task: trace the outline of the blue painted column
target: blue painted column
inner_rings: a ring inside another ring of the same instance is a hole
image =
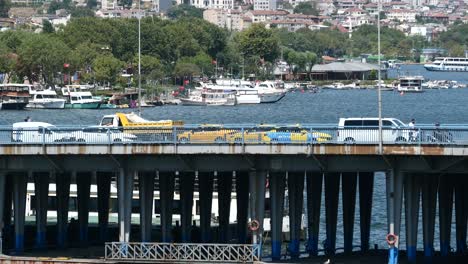
[[[24,250],[24,239],[25,211],[26,200],[27,182],[29,177],[33,178],[32,177],[32,171],[28,171],[27,174],[19,172],[13,175],[13,191],[14,213],[15,237],[15,250],[16,254],[21,254]]]
[[[96,177],[97,191],[97,195],[98,199],[97,201],[98,211],[99,233],[99,240],[102,242],[106,242],[108,239],[108,230],[110,202],[110,193],[112,173],[106,172],[99,172]]]
[[[218,243],[227,243],[230,239],[229,227],[230,213],[231,204],[232,182],[233,171],[229,171],[227,172],[217,172],[218,194],[219,221],[219,229],[218,234],[219,232]]]
[[[71,173],[64,172],[65,173],[56,173],[56,185],[57,207],[57,246],[60,248],[64,248],[67,246],[68,232],[68,221],[69,203],[70,189],[71,175],[72,173],[74,178],[77,174],[75,172]]]
[[[194,186],[195,172],[179,172],[180,191],[181,209],[181,243],[188,243],[192,241],[190,236],[191,232],[192,216],[193,200]]]
[[[325,255],[329,256],[333,256],[335,254],[336,246],[336,239],[337,219],[338,207],[339,191],[340,177],[340,173],[326,173],[324,177],[325,177],[325,192],[326,230],[326,234]]]
[[[398,237],[400,233],[401,221],[401,215],[403,192],[403,180],[404,176],[401,170],[397,167],[390,170],[386,171],[386,185],[387,209],[388,233],[395,235]],[[398,259],[399,239],[392,245],[389,245],[389,253],[388,264],[398,264]]]
[[[245,171],[235,171],[236,183],[236,195],[237,217],[237,233],[238,243],[243,244],[247,242],[247,227],[249,203],[249,173]]]
[[[456,252],[459,254],[465,254],[467,251],[466,239],[467,235],[467,216],[466,207],[468,202],[466,198],[466,194],[468,193],[468,188],[466,188],[466,184],[465,175],[459,175],[461,174],[455,176],[455,200],[456,232]]]
[[[434,234],[435,224],[436,204],[438,184],[438,179],[437,175],[431,174],[422,175],[422,195],[423,231],[424,253],[426,260],[432,261],[434,253]]]
[[[161,222],[162,242],[168,243],[172,242],[172,237],[171,233],[172,229],[172,215],[173,211],[174,189],[175,182],[174,177],[174,172],[160,172],[158,173],[159,177],[159,181],[160,201]]]
[[[151,242],[152,224],[153,208],[154,190],[155,176],[155,172],[138,172],[139,182],[139,189],[140,211],[140,224],[141,238],[141,242]]]
[[[6,194],[5,190],[7,189],[5,188],[6,180],[7,176],[6,171],[0,170],[0,242],[1,240],[0,247],[0,254],[4,253],[3,252],[3,246],[2,244],[4,240],[3,233],[3,228],[4,222],[3,220],[5,208],[4,210],[4,203]]]
[[[372,201],[373,197],[374,179],[374,172],[359,172],[359,195],[360,217],[360,223],[361,245],[361,252],[367,252],[369,249],[370,231],[371,223]]]
[[[271,223],[272,257],[273,261],[281,259],[282,232],[283,219],[284,205],[285,183],[285,172],[269,172],[270,182],[270,204]]]
[[[265,198],[266,178],[267,172],[263,170],[258,170],[254,171],[251,171],[249,175],[249,194],[250,192],[249,206],[250,216],[251,220],[257,220],[261,226],[256,231],[252,231],[252,243],[259,247],[259,253],[261,258],[263,236],[264,228],[263,221],[264,223],[265,207]]]
[[[319,235],[320,219],[320,212],[322,195],[323,181],[323,172],[308,172],[306,178],[307,200],[307,213],[308,231],[307,250],[310,256],[317,256],[318,252]]]
[[[131,219],[132,207],[133,191],[134,179],[137,175],[137,172],[133,170],[129,170],[128,168],[120,168],[119,173],[117,179],[117,187],[119,210],[118,214],[119,230],[119,242],[129,242],[131,233]]]
[[[356,198],[357,176],[356,172],[346,173],[342,173],[342,193],[343,215],[343,219],[344,241],[344,250],[345,254],[351,254],[353,250],[353,241],[354,225],[354,221]]]
[[[454,190],[453,181],[453,175],[439,175],[439,211],[440,243],[440,252],[441,256],[448,256],[450,252],[451,244],[450,246],[451,236],[452,213],[453,211],[453,194]]]
[[[41,249],[46,248],[46,239],[47,217],[48,202],[49,180],[49,173],[40,173],[36,172],[33,176],[34,178],[35,191],[36,221],[36,248]]]
[[[79,233],[79,237],[80,245],[84,246],[88,244],[89,241],[88,236],[89,214],[90,195],[91,179],[92,176],[91,173],[85,172],[79,172],[76,177],[77,189],[77,199],[78,215]]]
[[[407,174],[405,180],[404,190],[405,194],[405,205],[406,227],[406,235],[407,253],[407,257],[409,262],[416,262],[416,248],[417,244],[418,224],[419,211],[420,197],[420,175],[414,174]]]
[[[207,243],[211,241],[211,213],[212,209],[213,187],[214,176],[213,172],[198,172],[199,191],[200,203],[200,219],[201,243]]]
[[[289,207],[290,233],[290,239],[289,250],[291,258],[295,259],[299,258],[300,252],[301,223],[302,218],[303,200],[304,185],[304,181],[305,171],[300,171],[298,172],[288,172],[288,185]]]

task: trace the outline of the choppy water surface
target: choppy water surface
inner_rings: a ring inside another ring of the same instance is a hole
[[[273,104],[245,105],[230,107],[167,106],[143,109],[143,117],[151,120],[165,119],[182,120],[189,123],[318,123],[337,124],[339,117],[362,117],[377,116],[377,92],[373,90],[346,90],[342,91],[328,90],[321,90],[318,94],[297,92],[290,93],[280,102]],[[421,94],[407,94],[403,95],[393,92],[382,92],[383,110],[383,115],[387,117],[396,117],[407,123],[412,117],[416,119],[417,123],[432,123],[437,122],[446,123],[468,124],[467,105],[468,89],[450,89],[448,90],[428,90]],[[0,125],[10,125],[15,122],[22,121],[26,116],[30,116],[33,121],[40,121],[52,123],[58,125],[96,125],[103,115],[116,112],[116,110],[28,110],[24,111],[0,111]],[[376,175],[372,216],[371,244],[378,244],[380,248],[385,248],[386,218],[385,181],[383,175]],[[468,73],[435,73],[427,72],[419,65],[402,66],[399,74],[421,74],[430,79],[439,79],[456,80],[461,82],[468,83]],[[340,212],[337,241],[338,247],[342,246],[342,216]],[[357,207],[356,213],[355,236],[356,244],[359,244],[359,211]],[[325,240],[325,222],[322,218],[321,241]],[[419,233],[419,247],[422,248],[422,229]],[[438,249],[438,229],[436,225],[436,249]],[[403,222],[401,238],[404,245],[404,220]],[[421,217],[419,228],[422,228]],[[326,215],[323,210],[322,216]],[[121,110],[127,112],[131,110]]]

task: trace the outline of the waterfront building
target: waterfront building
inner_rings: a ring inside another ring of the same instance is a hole
[[[253,0],[254,10],[276,10],[277,8],[277,0]]]

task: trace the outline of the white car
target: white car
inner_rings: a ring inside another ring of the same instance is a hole
[[[137,139],[137,136],[135,135],[123,132],[116,128],[109,127],[95,126],[90,127],[86,127],[79,131],[75,131],[71,133],[73,138],[78,142],[97,143],[102,143],[121,142],[126,143],[131,142]]]
[[[11,136],[13,142],[36,143],[66,142],[74,141],[73,140],[72,136],[69,132],[61,130],[55,126],[51,124],[43,122],[19,122],[13,124],[13,128]]]
[[[372,118],[340,118],[337,133],[337,141],[349,144],[360,143],[374,143],[379,142],[379,129],[378,131],[379,122],[378,118],[370,117]],[[410,128],[401,121],[395,118],[382,118],[382,141],[385,143],[400,143],[417,140],[417,129]]]

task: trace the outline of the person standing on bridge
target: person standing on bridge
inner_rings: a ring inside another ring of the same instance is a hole
[[[416,128],[415,127],[416,123],[415,125],[415,120],[414,118],[409,122],[408,127],[410,128],[409,135],[409,141],[416,141],[416,140],[418,136],[418,132]]]

